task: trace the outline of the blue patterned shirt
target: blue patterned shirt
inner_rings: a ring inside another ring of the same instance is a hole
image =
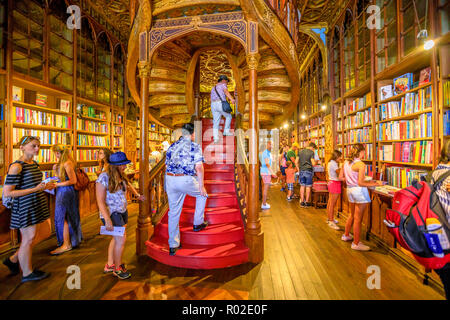
[[[168,149],[166,153],[166,172],[174,174],[180,174],[196,176],[195,165],[204,161],[201,150],[200,145],[191,141],[190,138],[181,137],[178,141],[174,142]]]

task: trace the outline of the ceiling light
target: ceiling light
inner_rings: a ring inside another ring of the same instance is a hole
[[[427,50],[431,50],[429,49],[433,48],[434,45],[434,41],[432,40],[427,40],[424,44],[424,49]]]
[[[327,106],[326,105],[322,105],[321,108],[323,111],[326,110]]]
[[[302,114],[301,117],[301,119],[306,119],[306,115],[304,114]]]
[[[428,33],[426,29],[421,29],[423,30],[420,30],[417,36],[417,39],[424,42],[424,49],[426,50],[430,50],[434,45],[434,41],[430,39],[428,39]]]
[[[284,123],[284,127],[286,130],[289,126],[289,124],[287,122],[285,125]]]

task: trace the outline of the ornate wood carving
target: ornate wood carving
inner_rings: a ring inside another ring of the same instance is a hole
[[[329,163],[328,162],[331,158],[331,157],[333,150],[333,142],[332,119],[332,115],[330,114],[324,117],[325,135],[325,163]]]

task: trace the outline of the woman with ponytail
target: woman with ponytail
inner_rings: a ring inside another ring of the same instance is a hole
[[[365,181],[365,164],[359,159],[363,158],[365,151],[364,144],[358,143],[353,145],[349,160],[345,161],[343,169],[340,173],[339,177],[341,180],[345,178],[347,186],[347,195],[350,206],[350,214],[345,227],[345,232],[341,239],[344,241],[349,241],[353,240],[353,236],[349,233],[353,225],[354,239],[352,243],[351,248],[355,250],[364,251],[370,250],[370,247],[367,246],[360,242],[360,232],[363,215],[367,206],[371,201],[367,187],[372,187],[384,184],[380,181]]]
[[[97,176],[98,176],[103,172],[107,170],[108,162],[109,158],[112,153],[112,152],[110,149],[106,148],[101,148],[98,153],[98,160],[99,166],[96,172]]]
[[[49,253],[53,255],[58,255],[71,250],[79,245],[82,239],[82,235],[78,202],[78,195],[74,187],[77,181],[75,172],[76,164],[69,149],[61,145],[54,145],[52,148],[58,163],[52,167],[60,182],[56,183],[55,218],[55,225],[58,247]]]

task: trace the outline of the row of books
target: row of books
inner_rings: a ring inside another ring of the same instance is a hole
[[[77,149],[76,154],[77,152],[76,158],[78,161],[82,161],[97,160],[98,158],[98,150],[81,150]]]
[[[87,106],[83,104],[77,104],[77,112],[80,116],[87,117],[96,118],[101,120],[105,120],[107,119],[105,111],[98,110],[95,108],[91,106]]]
[[[358,98],[357,98],[351,102],[344,105],[344,115],[348,114],[353,112],[367,107],[371,105],[371,94],[369,91],[364,97]]]
[[[325,134],[325,128],[323,127],[320,129],[314,129],[310,131],[310,137],[315,137],[324,136]]]
[[[310,127],[318,126],[319,124],[323,123],[323,118],[320,116],[316,117],[315,117],[311,119],[310,118],[309,125],[310,123]]]
[[[433,145],[432,141],[417,141],[415,142],[396,142],[389,145],[383,145],[378,147],[378,154],[379,160],[384,161],[389,161],[409,163],[426,164],[432,164],[433,158]]]
[[[91,167],[83,167],[83,170],[87,173],[96,173],[96,170],[98,170],[98,167],[94,166],[89,166]]]
[[[118,135],[122,135],[123,133],[123,127],[119,126],[113,126],[113,130],[114,134]]]
[[[448,110],[444,112],[443,119],[443,127],[444,135],[450,135],[450,110]]]
[[[450,107],[450,80],[447,80],[443,85],[443,102],[444,106],[449,107]]]
[[[154,132],[149,132],[149,140],[154,140],[163,141],[165,140],[165,136],[161,135],[160,133]]]
[[[52,170],[43,170],[42,173],[43,180],[47,179],[48,178],[53,177],[54,175]]]
[[[27,135],[39,137],[41,144],[49,145],[58,144],[71,145],[71,134],[66,132],[60,132],[48,131],[38,130],[19,128],[13,128],[13,138],[14,144],[18,143],[22,137]]]
[[[368,176],[373,176],[373,166],[371,165],[367,165],[366,163],[365,168],[365,175]]]
[[[428,67],[421,70],[419,77],[419,81],[413,84],[413,73],[407,73],[398,77],[393,79],[393,85],[386,85],[379,88],[379,99],[384,100],[389,98],[393,96],[401,94],[409,90],[413,89],[413,87],[420,86],[430,82],[431,78],[431,69],[432,68]]]
[[[160,126],[160,132],[165,134],[169,134],[171,133],[169,128],[164,127]]]
[[[432,107],[432,86],[421,89],[416,92],[408,93],[401,97],[400,101],[393,101],[379,105],[379,111],[376,111],[376,119],[380,120],[384,120],[389,119],[393,117],[397,117],[423,111]]]
[[[403,167],[386,167],[386,172],[387,184],[399,188],[405,188],[411,185],[414,180],[420,181],[421,177],[427,176],[427,172],[423,170],[420,170]]]
[[[122,125],[123,121],[123,115],[115,113],[114,112],[112,119],[113,117],[112,121],[117,123],[121,123]]]
[[[370,127],[363,127],[365,128],[355,129],[351,130],[343,134],[344,136],[344,144],[353,143],[363,143],[372,142],[372,128]]]
[[[310,141],[307,143],[311,142],[315,143],[317,147],[320,147],[325,145],[325,139],[324,137],[320,138],[313,138],[311,137]]]
[[[337,131],[342,131],[342,120],[338,119],[340,120],[337,120],[336,125]]]
[[[36,155],[33,159],[39,163],[41,163],[56,162],[55,153],[53,152],[49,149],[40,149],[38,155]],[[21,157],[21,150],[17,148],[13,148],[13,159],[17,159]]]
[[[79,146],[101,146],[106,147],[110,145],[110,140],[108,136],[96,136],[90,135],[78,134],[78,137],[77,142]]]
[[[432,137],[432,113],[428,113],[426,114],[422,114],[417,118],[419,119],[394,121],[385,123],[378,123],[378,141],[387,140],[412,139],[421,138]]]
[[[59,115],[52,113],[38,111],[19,107],[15,107],[15,111],[13,115],[13,122],[20,123],[35,125],[52,126],[52,127],[72,129],[72,118],[68,116]]]
[[[123,145],[122,142],[122,138],[120,137],[113,137],[113,146],[115,147],[119,147]]]
[[[4,119],[4,104],[0,104],[0,121],[3,121]]]
[[[355,115],[349,116],[345,119],[345,125],[346,129],[349,129],[355,127],[366,125],[371,125],[372,120],[371,113],[371,108],[368,109],[362,112],[357,112]]]
[[[103,123],[95,122],[89,120],[85,120],[77,118],[77,126],[78,130],[82,130],[87,131],[99,133],[108,133],[108,125],[107,123]]]

